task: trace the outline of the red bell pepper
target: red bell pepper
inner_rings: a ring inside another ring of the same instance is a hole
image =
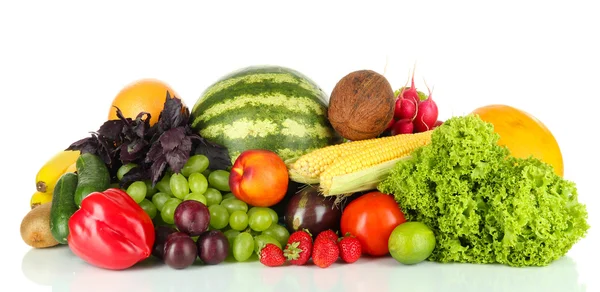
[[[69,233],[67,241],[72,252],[85,261],[98,267],[114,270],[120,270],[129,268],[138,262],[150,256],[155,239],[155,233],[152,220],[136,202],[125,192],[115,187],[102,192],[96,192],[92,193],[82,201],[80,209],[75,212],[69,220]]]

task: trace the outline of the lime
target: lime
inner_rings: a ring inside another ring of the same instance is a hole
[[[390,235],[388,243],[388,247],[391,255],[394,259],[403,264],[415,264],[423,261],[430,256],[436,245],[436,240],[433,231],[426,225],[420,222],[406,222],[396,226]]]

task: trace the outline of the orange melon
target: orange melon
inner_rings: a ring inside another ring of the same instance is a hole
[[[526,158],[532,156],[552,165],[556,173],[562,177],[564,172],[563,159],[561,151],[556,139],[551,132],[542,122],[532,115],[522,110],[507,105],[497,104],[484,106],[476,109],[471,113],[479,115],[482,120],[493,124],[495,131],[500,137],[498,144],[506,146],[514,157]]]

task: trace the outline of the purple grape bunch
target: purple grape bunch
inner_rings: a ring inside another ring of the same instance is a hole
[[[223,262],[227,256],[229,251],[229,244],[225,235],[220,230],[208,230],[210,219],[210,213],[207,207],[201,202],[194,200],[187,200],[180,203],[175,210],[174,217],[175,228],[167,226],[158,226],[155,228],[156,236],[153,252],[154,256],[162,260],[170,267],[176,269],[183,269],[192,265],[198,257],[205,264],[213,265]],[[192,238],[198,236],[196,241]]]

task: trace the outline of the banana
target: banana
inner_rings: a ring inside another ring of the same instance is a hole
[[[31,196],[30,203],[30,205],[31,209],[32,209],[45,203],[51,202],[53,196],[52,192],[48,192],[44,193],[37,191]]]
[[[67,169],[66,169],[64,173],[76,173],[77,169],[76,168],[76,163],[71,164]]]
[[[51,195],[56,184],[61,175],[65,173],[65,172],[71,165],[75,163],[77,159],[80,155],[80,151],[63,150],[63,151],[57,153],[51,158],[41,167],[36,176],[36,190],[43,193],[48,193]]]

